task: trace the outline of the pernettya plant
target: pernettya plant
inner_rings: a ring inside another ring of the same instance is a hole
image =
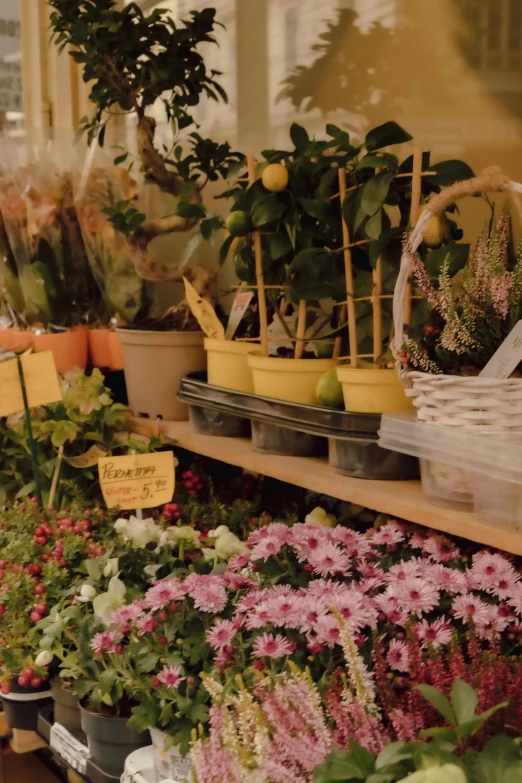
[[[150,241],[158,236],[191,229],[206,213],[202,200],[201,192],[205,184],[229,173],[229,167],[242,159],[239,154],[232,152],[228,143],[220,144],[199,135],[192,112],[203,96],[212,100],[227,100],[226,94],[216,79],[220,72],[207,69],[198,48],[205,43],[214,43],[215,9],[209,8],[190,12],[190,18],[178,25],[166,9],[157,9],[148,15],[134,2],[120,9],[115,0],[48,0],[52,10],[50,24],[54,40],[61,50],[67,47],[74,60],[83,67],[83,80],[91,85],[90,100],[94,106],[92,116],[82,118],[79,131],[87,132],[90,144],[96,139],[103,145],[107,124],[117,115],[130,115],[135,119],[138,161],[146,181],[157,185],[161,191],[179,199],[174,213],[150,221],[129,201],[120,201],[109,213],[116,229],[126,234],[136,249],[135,262],[139,275],[150,280],[181,279],[183,273],[179,267],[157,265],[146,252]],[[161,109],[165,123],[172,128],[172,143],[170,147],[160,143],[156,119],[152,115],[152,106],[156,112]],[[192,269],[196,286],[208,284],[209,272]],[[131,154],[125,149],[115,160],[116,165],[124,163]],[[185,146],[180,143],[180,132],[192,129],[185,138]]]

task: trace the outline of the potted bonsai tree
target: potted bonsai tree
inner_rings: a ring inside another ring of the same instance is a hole
[[[51,26],[56,44],[62,49],[69,47],[70,55],[84,68],[83,79],[92,85],[90,98],[94,105],[93,114],[82,121],[80,129],[88,134],[88,140],[103,146],[107,125],[115,113],[133,116],[135,123],[138,164],[145,183],[154,185],[176,202],[166,215],[152,219],[139,210],[135,199],[125,198],[103,207],[115,230],[127,238],[129,256],[141,278],[152,281],[180,280],[186,275],[201,296],[212,298],[215,275],[202,267],[161,264],[153,255],[150,246],[154,238],[191,229],[207,213],[202,202],[202,190],[205,184],[228,174],[230,166],[242,157],[231,151],[229,144],[218,144],[198,134],[192,112],[202,96],[212,100],[226,99],[226,95],[216,79],[217,73],[207,69],[198,48],[203,43],[214,42],[213,32],[216,25],[214,8],[192,12],[189,19],[177,26],[167,10],[156,9],[147,17],[135,2],[120,9],[114,0],[80,3],[75,0],[51,0]],[[135,412],[168,418],[185,418],[185,409],[175,398],[180,378],[187,372],[205,368],[203,338],[186,304],[182,303],[168,311],[168,317],[157,321],[136,324],[119,332],[124,351],[126,376],[130,405]],[[171,145],[165,145],[160,141],[152,106],[160,109],[167,126],[172,129]],[[131,150],[122,152],[115,160],[116,166],[126,163]],[[184,132],[183,145],[179,135]]]

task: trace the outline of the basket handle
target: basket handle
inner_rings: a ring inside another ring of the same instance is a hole
[[[522,191],[522,184],[513,182],[497,167],[486,168],[480,176],[457,182],[438,194],[429,201],[404,246],[401,261],[399,273],[394,290],[393,307],[394,337],[391,346],[394,357],[398,359],[404,340],[404,302],[406,289],[410,272],[410,259],[412,254],[416,254],[417,249],[421,243],[425,232],[432,217],[441,215],[448,207],[456,201],[466,196],[473,196],[489,192],[508,192],[512,195],[519,218],[522,223],[522,203],[520,195]]]

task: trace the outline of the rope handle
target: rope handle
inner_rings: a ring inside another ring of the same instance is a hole
[[[452,204],[461,198],[468,196],[474,196],[489,192],[509,192],[513,199],[519,218],[522,224],[522,201],[520,195],[522,191],[522,184],[511,181],[498,167],[489,167],[481,175],[457,182],[432,198],[427,204],[415,227],[405,245],[402,253],[400,268],[394,292],[393,307],[394,339],[391,346],[394,357],[398,359],[404,340],[404,300],[410,272],[410,255],[416,253],[431,219],[440,215]],[[396,364],[400,372],[400,361]]]

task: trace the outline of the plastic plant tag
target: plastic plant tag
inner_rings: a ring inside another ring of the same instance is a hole
[[[22,355],[21,360],[28,401],[29,408],[48,404],[62,400],[62,395],[58,376],[51,350],[39,353]],[[17,359],[0,362],[0,416],[7,416],[24,410],[24,403],[18,368]]]
[[[225,339],[232,340],[240,322],[249,306],[254,295],[253,291],[238,290],[234,298],[225,334]]]
[[[225,339],[225,331],[211,304],[200,296],[187,278],[183,277],[186,298],[192,313],[198,322],[203,332],[208,337],[221,340]]]
[[[89,748],[84,745],[59,723],[54,723],[51,728],[50,735],[50,747],[73,769],[81,775],[86,775],[87,762],[90,756]]]
[[[117,507],[123,510],[130,510],[151,508],[168,503],[173,499],[175,481],[175,464],[173,452],[154,453],[100,458],[98,462],[100,484],[105,502],[108,508]]]
[[[507,337],[480,373],[480,377],[488,378],[507,379],[522,360],[522,320],[519,320]]]

